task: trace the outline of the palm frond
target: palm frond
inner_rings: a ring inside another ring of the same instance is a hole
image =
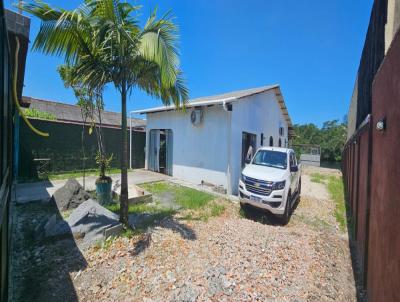
[[[139,52],[145,59],[154,62],[160,66],[161,74],[161,79],[164,86],[171,86],[175,83],[177,75],[176,70],[179,64],[178,54],[179,55],[177,42],[178,40],[178,27],[172,22],[172,18],[169,13],[158,19],[156,19],[156,11],[154,11],[147,21],[140,36]]]
[[[25,3],[21,6],[23,10],[36,16],[42,21],[38,34],[33,44],[33,49],[47,54],[59,56],[64,55],[67,62],[75,62],[79,53],[89,53],[90,49],[87,45],[92,33],[87,22],[88,18],[88,11],[84,4],[77,9],[72,11],[51,8],[49,5],[40,1],[36,1],[31,3]]]

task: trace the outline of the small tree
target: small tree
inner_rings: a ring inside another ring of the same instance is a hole
[[[79,82],[79,77],[75,76],[76,68],[62,64],[58,69],[60,75],[66,88],[72,88],[78,101],[77,104],[80,108],[83,122],[82,137],[82,152],[85,160],[84,138],[85,136],[85,127],[89,120],[89,134],[93,134],[93,128],[97,138],[98,150],[95,159],[99,167],[100,179],[105,180],[110,180],[106,175],[106,171],[110,166],[113,156],[114,155],[107,156],[104,139],[102,128],[102,112],[104,109],[104,104],[102,92],[103,90],[101,86],[91,89]]]

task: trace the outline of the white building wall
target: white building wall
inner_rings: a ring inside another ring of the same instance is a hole
[[[242,136],[242,132],[246,132],[256,134],[257,148],[261,146],[261,132],[264,136],[264,146],[269,146],[269,137],[273,137],[274,146],[278,146],[278,140],[281,138],[283,148],[288,140],[288,126],[285,118],[283,115],[274,91],[267,91],[265,93],[254,95],[233,103],[233,109],[231,113],[231,135],[230,142],[231,146],[229,172],[230,170],[231,188],[230,193],[236,195],[238,192],[237,188],[239,179],[241,172]],[[279,127],[284,127],[284,136],[279,137]]]
[[[187,112],[175,111],[171,111],[147,114],[146,139],[146,169],[147,167],[147,157],[149,145],[149,132],[153,129],[171,129],[173,133],[173,177],[183,179],[199,185],[202,180],[217,185],[221,185],[226,188],[228,183],[226,174],[228,161],[227,152],[228,147],[227,143],[228,137],[228,116],[227,112],[223,110],[221,106],[213,106],[215,107],[204,108],[204,119],[202,124],[198,126],[193,126],[190,119],[190,115],[193,109],[189,108]]]
[[[146,139],[146,169],[149,144],[149,132],[153,129],[171,129],[173,133],[173,177],[183,179],[199,185],[202,180],[215,185],[220,185],[227,189],[229,194],[237,194],[237,187],[241,171],[242,131],[256,134],[257,148],[260,147],[261,133],[264,133],[264,145],[269,146],[269,137],[273,136],[274,146],[278,146],[279,132],[279,127],[284,127],[284,134],[281,138],[283,147],[288,140],[288,126],[280,108],[274,91],[269,91],[255,95],[231,103],[234,109],[230,112],[225,111],[221,105],[203,108],[204,112],[204,122],[199,126],[193,126],[190,119],[190,115],[193,109],[188,109],[186,113],[179,111],[170,111],[147,114]]]

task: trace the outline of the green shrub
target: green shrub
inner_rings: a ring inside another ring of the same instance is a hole
[[[25,115],[28,117],[41,119],[48,120],[57,120],[56,116],[54,114],[47,112],[38,110],[34,108],[28,108],[24,110]]]

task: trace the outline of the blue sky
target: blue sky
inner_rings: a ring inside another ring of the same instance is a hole
[[[314,123],[320,126],[324,121],[334,119],[342,120],[348,109],[371,11],[373,0],[250,0],[246,1],[234,0],[149,0],[132,2],[143,5],[142,20],[146,19],[152,9],[157,6],[160,14],[171,8],[180,28],[181,65],[187,79],[191,98],[278,83],[280,84],[289,112],[294,123]],[[29,51],[27,60],[24,95],[70,103],[76,103],[72,91],[65,89],[55,69],[62,62],[62,58],[44,56],[40,53]],[[128,110],[142,109],[161,105],[160,101],[152,98],[136,89],[129,98]],[[106,110],[121,111],[120,98],[111,84],[105,91]],[[49,0],[45,2],[66,8],[74,8],[82,1],[74,0]],[[41,23],[33,17],[31,28],[31,41],[33,41]],[[12,0],[5,0],[6,6],[10,7]]]

